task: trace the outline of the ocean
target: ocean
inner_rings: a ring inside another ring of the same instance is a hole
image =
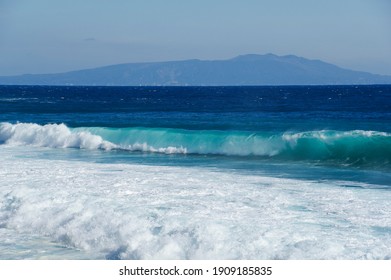
[[[104,87],[0,86],[0,259],[350,259],[391,259],[391,85],[367,86],[202,87]]]

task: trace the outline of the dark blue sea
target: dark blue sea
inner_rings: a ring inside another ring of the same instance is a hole
[[[368,86],[204,87],[102,87],[0,86],[0,259],[296,259],[391,259],[391,86],[374,85]]]

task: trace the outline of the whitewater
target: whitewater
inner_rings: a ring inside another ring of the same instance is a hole
[[[2,86],[0,93],[0,259],[391,259],[391,86],[299,87],[165,88],[55,87]]]

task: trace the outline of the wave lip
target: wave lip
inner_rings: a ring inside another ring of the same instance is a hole
[[[295,133],[286,133],[281,137],[287,144],[286,149],[280,154],[296,159],[332,160],[342,161],[351,164],[366,164],[375,163],[383,165],[391,164],[391,134],[383,132],[358,130],[348,131],[336,131],[322,130],[320,131],[314,131]]]
[[[29,145],[42,147],[59,148],[70,148],[93,149],[102,149],[109,150],[117,147],[114,144],[104,140],[100,136],[92,134],[86,131],[77,132],[73,132],[64,124],[52,124],[40,125],[32,123],[19,123],[15,124],[7,123],[0,123],[0,143],[12,145]]]

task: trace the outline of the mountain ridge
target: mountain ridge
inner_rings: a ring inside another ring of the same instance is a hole
[[[194,59],[175,61],[136,63],[125,63],[53,74],[29,74],[14,76],[0,76],[0,85],[64,85],[93,86],[237,86],[278,85],[330,85],[365,84],[391,84],[391,76],[373,74],[366,72],[349,70],[320,60],[312,60],[293,55],[280,56],[271,53],[263,55],[255,54],[240,55],[226,60],[204,60]]]

